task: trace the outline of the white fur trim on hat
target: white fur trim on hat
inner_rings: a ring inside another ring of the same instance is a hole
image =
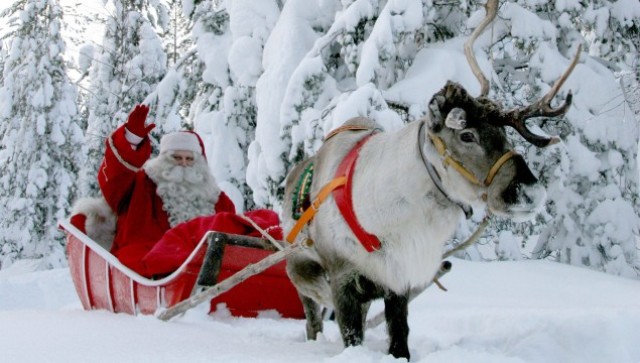
[[[160,144],[160,152],[162,153],[168,151],[183,150],[187,150],[202,155],[203,151],[198,138],[195,133],[179,131],[164,135],[161,139]]]

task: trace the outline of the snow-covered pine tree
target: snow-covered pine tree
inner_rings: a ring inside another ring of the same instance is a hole
[[[7,40],[10,50],[4,69],[0,103],[0,124],[7,126],[1,138],[3,148],[0,152],[0,203],[2,210],[0,221],[0,268],[5,268],[18,259],[35,259],[44,258],[44,267],[58,267],[64,265],[65,260],[62,235],[57,228],[57,222],[68,215],[71,202],[75,197],[78,166],[82,159],[79,149],[83,139],[82,131],[77,124],[75,88],[69,80],[63,56],[65,44],[61,37],[62,11],[56,0],[22,0],[11,9],[18,18],[17,27]]]
[[[3,73],[1,70],[4,70],[5,59],[7,58],[7,52],[4,44],[5,43],[0,41],[0,85],[1,87],[4,82],[4,78]],[[0,132],[0,140],[2,134]]]
[[[0,42],[0,99],[5,99],[4,95],[2,91],[4,84],[4,67],[5,61],[7,57],[7,51],[6,53],[4,42]],[[9,124],[0,123],[0,141],[2,140]],[[5,149],[5,144],[0,142],[0,153]]]
[[[334,117],[332,113],[337,105],[336,98],[343,94],[348,94],[356,89],[356,74],[360,62],[359,51],[370,34],[380,11],[379,5],[376,1],[371,8],[356,4],[344,4],[341,15],[335,8],[332,12],[319,13],[317,17],[309,19],[308,28],[321,36],[300,62],[291,76],[282,104],[280,133],[285,147],[281,160],[285,161],[285,175],[291,167],[305,158],[314,154],[321,145],[324,136],[327,132]],[[333,13],[337,15],[335,24],[332,28]],[[378,100],[378,107],[385,103],[382,100]],[[353,18],[358,21],[344,21]]]
[[[249,210],[254,208],[252,193],[246,182],[246,168],[249,143],[253,140],[256,124],[255,85],[258,77],[262,72],[262,49],[279,13],[276,2],[269,0],[260,2],[246,1],[236,1],[227,3],[224,7],[216,7],[212,2],[200,2],[195,6],[193,35],[201,64],[199,86],[191,104],[190,118],[194,121],[194,129],[204,138],[212,172],[241,209]]]
[[[105,18],[104,14],[106,9],[100,8],[96,8],[93,3],[70,3],[65,1],[61,3],[65,18],[62,31],[63,38],[67,44],[67,50],[64,55],[68,69],[68,74],[71,79],[78,87],[78,102],[77,100],[80,127],[86,131],[89,109],[86,101],[89,97],[88,87],[89,85],[88,79],[90,64],[93,57],[93,50],[96,48],[95,39],[86,36],[91,32],[95,32],[99,25],[104,24]]]
[[[193,130],[192,118],[190,114],[191,106],[200,86],[204,67],[198,56],[198,49],[195,48],[193,39],[190,35],[196,14],[193,1],[172,0],[167,3],[169,16],[169,23],[166,31],[161,34],[162,39],[168,58],[169,69],[154,91],[146,97],[145,101],[155,112],[156,119],[164,120],[166,130],[175,129],[186,129]]]
[[[325,2],[329,10],[319,8],[316,1],[289,0],[285,3],[269,38],[264,46],[262,65],[265,69],[256,84],[257,120],[255,138],[248,149],[247,182],[253,191],[253,197],[256,205],[278,210],[283,192],[283,180],[288,162],[284,156],[288,150],[287,142],[281,140],[280,130],[280,110],[284,97],[286,85],[291,77],[294,69],[319,36],[308,24],[307,19],[327,12],[334,13],[330,2]]]
[[[193,25],[192,36],[195,48],[189,63],[185,64],[189,69],[189,77],[196,82],[186,91],[184,102],[189,106],[189,120],[193,123],[192,127],[202,136],[206,148],[208,161],[214,175],[219,183],[223,183],[226,179],[220,175],[219,171],[225,168],[216,169],[221,165],[227,164],[217,159],[218,155],[212,149],[212,132],[214,124],[224,123],[224,90],[230,84],[229,73],[229,67],[227,59],[231,36],[230,31],[230,21],[227,9],[218,7],[216,2],[210,1],[200,1],[195,3],[191,14]],[[225,186],[225,190],[237,204],[244,196]],[[220,156],[224,159],[224,153]]]
[[[264,46],[280,14],[280,10],[276,1],[264,1],[257,3],[251,0],[228,1],[226,8],[229,15],[229,32],[231,44],[225,54],[229,67],[229,83],[223,90],[224,95],[220,106],[221,120],[214,119],[209,121],[203,120],[197,124],[199,129],[210,130],[210,136],[213,159],[212,166],[217,179],[229,181],[243,196],[245,210],[255,209],[255,205],[252,192],[246,181],[249,145],[255,138],[257,114],[256,103],[256,84],[263,71],[262,62]]]
[[[185,0],[166,0],[166,5],[168,9],[169,19],[169,23],[165,32],[161,35],[167,57],[168,67],[174,67],[178,61],[192,48],[193,42],[190,36],[191,28],[191,24],[189,20],[189,16],[192,10],[186,15],[184,10],[188,10],[189,5],[183,4]],[[185,9],[185,5],[187,5],[187,9]]]
[[[511,49],[519,49],[529,56],[525,69],[528,77],[517,99],[526,101],[540,97],[556,79],[578,44],[588,45],[588,52],[581,54],[581,62],[559,95],[574,89],[574,101],[564,123],[549,132],[562,135],[564,142],[553,152],[527,149],[527,158],[538,162],[542,176],[548,180],[549,200],[543,231],[533,253],[535,257],[553,256],[560,261],[621,275],[639,277],[640,265],[635,237],[638,233],[638,187],[637,150],[640,132],[631,112],[625,108],[623,90],[614,72],[630,69],[629,54],[638,50],[628,39],[629,30],[640,18],[629,19],[630,14],[640,14],[640,4],[622,1],[615,3],[600,1],[584,5],[579,3],[542,3],[522,1],[502,8],[503,17],[511,21]],[[539,21],[538,26],[531,26],[531,21]],[[626,11],[619,6],[630,6]]]
[[[96,49],[90,73],[90,95],[87,107],[89,111],[86,134],[87,160],[81,170],[81,196],[98,195],[96,174],[104,152],[104,143],[107,136],[126,120],[129,113],[135,105],[144,101],[147,96],[153,92],[166,72],[166,55],[158,34],[166,28],[168,19],[166,7],[158,1],[140,0],[106,0],[113,8],[106,20],[105,30],[100,49]],[[151,109],[148,122],[153,122],[157,125],[152,133],[152,137],[176,130],[180,126],[171,120],[155,119],[156,110]]]
[[[210,1],[197,1],[183,0],[183,15],[187,18],[189,23],[191,48],[185,50],[171,70],[176,72],[176,76],[179,82],[176,98],[180,105],[179,113],[187,127],[193,128],[193,119],[200,110],[207,108],[199,105],[200,101],[207,103],[206,97],[199,97],[199,95],[209,94],[213,86],[203,81],[203,75],[206,69],[205,61],[200,57],[197,42],[201,36],[210,32],[214,34],[222,34],[228,23],[228,14],[224,12],[215,12],[215,5]],[[204,46],[204,39],[200,46]],[[217,19],[214,15],[220,16]]]
[[[0,69],[0,86],[4,86],[4,68],[9,55],[9,47],[11,38],[15,37],[17,32],[21,25],[19,18],[20,11],[24,5],[24,1],[17,1],[0,13],[0,17],[6,25],[0,31],[0,65],[2,66]],[[8,124],[0,123],[0,141],[1,141],[9,125]],[[0,98],[5,99],[8,97],[0,93]],[[0,150],[5,148],[4,144],[0,143]]]
[[[362,114],[371,116],[371,112],[387,109],[384,99],[372,84],[356,85],[355,77],[361,57],[358,50],[370,32],[380,9],[379,0],[350,2],[300,1],[289,1],[285,3],[280,17],[265,48],[264,59],[265,71],[257,83],[258,119],[256,138],[249,149],[248,181],[254,192],[254,198],[257,204],[279,210],[283,198],[284,177],[293,164],[316,151],[325,133],[350,118],[361,114],[354,108],[341,108],[358,100],[363,104]],[[281,50],[281,43],[297,45]]]
[[[632,112],[635,116],[636,122],[640,124],[640,72],[624,72],[621,76],[621,83],[624,94],[625,101]]]

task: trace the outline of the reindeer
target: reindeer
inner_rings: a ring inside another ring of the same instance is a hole
[[[571,103],[571,91],[559,108],[551,108],[550,102],[575,66],[580,50],[567,70],[553,88],[539,101],[527,107],[505,111],[496,103],[488,99],[489,84],[479,68],[472,52],[473,42],[497,14],[497,1],[488,1],[487,16],[465,44],[465,55],[481,85],[481,96],[474,98],[459,84],[448,82],[429,102],[427,116],[393,132],[382,132],[375,122],[363,117],[348,120],[342,128],[350,131],[329,134],[316,154],[294,167],[287,177],[282,217],[285,229],[291,229],[296,221],[289,212],[295,207],[293,195],[300,190],[299,178],[313,163],[313,179],[310,185],[310,196],[322,194],[329,183],[339,177],[346,179],[317,209],[317,213],[304,232],[313,242],[313,247],[287,257],[287,271],[301,298],[305,310],[307,339],[314,340],[322,329],[321,305],[333,308],[345,346],[360,345],[364,337],[364,323],[371,300],[384,298],[384,312],[390,339],[388,352],[395,357],[409,358],[407,319],[410,290],[423,288],[431,282],[441,263],[445,243],[453,234],[460,216],[471,205],[484,204],[491,214],[522,221],[534,215],[544,203],[546,193],[521,156],[512,149],[504,128],[509,125],[531,144],[542,147],[558,142],[558,138],[538,136],[529,130],[524,121],[532,117],[564,115]]]

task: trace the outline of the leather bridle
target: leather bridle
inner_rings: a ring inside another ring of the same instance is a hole
[[[433,145],[442,158],[442,163],[445,168],[449,166],[453,168],[466,179],[473,184],[478,186],[489,187],[497,174],[506,162],[518,154],[512,149],[508,151],[504,154],[493,164],[484,180],[480,181],[473,172],[464,167],[464,165],[453,157],[442,139],[436,135],[429,133],[429,137]],[[423,161],[431,178],[436,186],[448,199],[453,200],[444,189],[441,178],[429,160],[425,157],[422,143],[424,139],[424,131],[425,125],[424,121],[420,127],[418,142],[418,146]],[[469,215],[469,207],[460,203],[456,202],[464,211],[468,218]],[[486,199],[485,195],[482,199]]]

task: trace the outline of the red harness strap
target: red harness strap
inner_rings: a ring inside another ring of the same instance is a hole
[[[365,231],[356,218],[353,208],[352,191],[351,191],[353,175],[355,168],[355,164],[362,146],[373,135],[368,135],[358,142],[346,156],[339,166],[335,175],[337,177],[347,176],[346,184],[337,188],[332,192],[337,205],[343,217],[359,241],[368,252],[372,252],[381,249],[381,243],[377,237]]]

